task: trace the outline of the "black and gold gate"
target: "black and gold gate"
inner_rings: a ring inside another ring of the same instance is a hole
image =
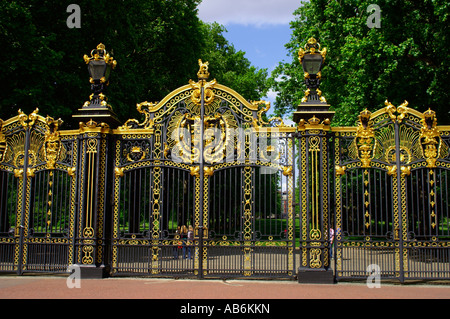
[[[407,107],[407,102],[395,108],[390,102],[376,112],[362,111],[356,127],[331,127],[333,113],[318,89],[318,79],[306,71],[305,77],[310,85],[294,117],[295,125],[287,127],[280,118],[265,119],[270,104],[263,101],[248,102],[236,92],[208,78],[208,65],[199,61],[198,80],[176,89],[158,103],[144,102],[136,105],[144,120],[130,119],[120,126],[108,116],[113,114],[104,94],[98,91],[106,79],[91,79],[95,93],[76,116],[81,121],[77,130],[59,130],[63,121],[39,115],[37,110],[28,115],[20,111],[18,116],[0,122],[0,272],[66,272],[69,265],[78,264],[100,276],[130,275],[192,277],[296,278],[309,281],[318,274],[328,280],[365,279],[375,270],[383,278],[404,280],[413,279],[450,279],[450,126],[438,126],[434,112],[430,110],[422,113]],[[100,44],[96,54],[84,60],[94,65],[115,64]],[[311,62],[317,60],[316,52],[310,48]],[[314,47],[317,42],[311,38],[307,45]],[[324,56],[327,50],[317,51]]]
[[[449,194],[450,184],[449,127],[437,127],[435,113],[431,110],[421,113],[407,107],[407,102],[397,107],[386,101],[386,107],[374,113],[365,110],[359,115],[358,127],[334,129],[335,198],[336,256],[336,275],[337,279],[365,278],[375,270],[382,278],[397,279],[402,282],[408,279],[439,279],[448,278],[450,273],[450,229],[449,225],[450,211]]]
[[[115,142],[112,262],[112,275],[129,274],[190,276],[204,277],[267,276],[294,277],[294,218],[292,209],[293,171],[292,137],[289,132],[296,129],[285,127],[279,119],[274,119],[280,128],[263,128],[269,124],[262,119],[262,113],[268,109],[262,102],[247,103],[239,94],[215,81],[208,81],[207,64],[199,62],[198,82],[191,81],[170,94],[158,103],[138,103],[138,111],[144,115],[144,121],[129,120],[115,131],[118,138]]]
[[[49,117],[45,118],[37,114],[37,109],[28,116],[19,110],[19,115],[6,121],[0,121],[0,271],[21,273],[26,272],[66,272],[69,265],[74,263],[74,241],[76,186],[75,169],[78,157],[76,136],[59,132],[60,121]]]

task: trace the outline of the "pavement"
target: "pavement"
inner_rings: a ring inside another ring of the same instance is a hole
[[[450,299],[450,282],[437,282],[433,284],[416,283],[400,284],[389,282],[381,282],[379,288],[369,288],[366,282],[340,282],[336,284],[300,284],[295,281],[232,280],[205,280],[183,279],[143,278],[128,278],[116,277],[101,279],[87,279],[76,281],[64,275],[54,276],[24,275],[25,276],[4,275],[0,277],[0,299],[165,299],[242,300],[248,299],[257,300],[291,300],[314,299]]]
[[[126,278],[84,279],[76,282],[65,275],[44,276],[40,275],[0,275],[0,302],[7,308],[16,308],[22,314],[29,312],[32,316],[38,311],[49,311],[53,309],[65,309],[64,316],[79,317],[79,308],[83,312],[109,314],[116,316],[125,309],[132,312],[132,316],[149,316],[153,313],[163,313],[165,318],[241,318],[251,316],[261,318],[277,318],[297,315],[333,315],[344,309],[356,311],[357,307],[355,301],[373,302],[369,309],[384,309],[380,302],[395,299],[414,300],[419,299],[441,301],[447,303],[446,299],[450,299],[450,282],[402,284],[389,282],[381,282],[380,288],[369,288],[365,282],[340,282],[336,284],[300,284],[295,281],[223,280],[166,279],[158,278]],[[410,315],[416,315],[416,306],[402,308],[402,314],[410,311]],[[396,301],[389,310],[401,305]],[[61,302],[63,307],[53,308]],[[137,301],[142,304],[134,305]]]

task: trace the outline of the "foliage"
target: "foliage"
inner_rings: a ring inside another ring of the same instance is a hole
[[[269,87],[267,69],[259,69],[251,65],[250,61],[245,56],[245,52],[236,50],[233,45],[226,40],[224,33],[227,32],[225,27],[216,23],[210,24],[203,24],[205,44],[203,48],[203,53],[204,61],[209,61],[209,71],[212,78],[216,78],[220,83],[233,89],[249,100],[257,100],[266,95]]]
[[[296,108],[304,94],[303,75],[297,56],[298,49],[311,37],[316,38],[322,47],[327,47],[328,53],[322,73],[321,89],[329,104],[337,111],[333,121],[334,125],[353,125],[360,111],[366,108],[372,111],[383,107],[386,99],[398,106],[406,99],[409,103],[409,107],[424,111],[430,108],[436,111],[439,123],[445,124],[450,122],[449,104],[450,86],[448,80],[450,63],[448,58],[450,43],[448,22],[450,5],[448,1],[440,0],[411,1],[391,0],[381,0],[376,2],[381,9],[381,28],[369,28],[366,23],[371,12],[367,12],[368,6],[374,2],[370,0],[350,0],[334,1],[312,0],[304,3],[295,11],[296,19],[291,22],[292,35],[291,41],[285,45],[292,55],[292,63],[280,63],[272,75],[273,89],[280,92],[275,104],[275,112],[279,115],[289,114]]]
[[[197,17],[197,7],[201,0],[155,0],[151,1],[123,0],[100,1],[80,0],[76,2],[81,8],[81,28],[68,28],[66,22],[71,13],[65,12],[72,1],[30,0],[9,0],[0,2],[0,64],[2,89],[0,93],[0,116],[4,119],[17,115],[18,108],[29,114],[37,107],[40,114],[61,117],[65,122],[64,129],[79,126],[71,117],[84,103],[91,94],[87,68],[82,57],[93,49],[101,42],[118,63],[111,77],[110,85],[106,94],[112,107],[122,121],[132,118],[140,118],[135,104],[146,100],[158,101],[178,87],[188,83],[189,79],[196,79],[199,58],[210,63],[212,77],[240,92],[248,99],[260,99],[267,91],[267,71],[254,68],[241,51],[236,51],[223,36],[224,28],[216,24],[210,25],[202,23]]]

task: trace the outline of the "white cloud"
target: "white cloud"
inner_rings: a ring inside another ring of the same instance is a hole
[[[276,92],[271,89],[269,89],[266,95],[261,99],[264,100],[268,102],[270,102],[271,108],[270,107],[269,112],[271,112],[275,101],[278,94],[278,92]]]
[[[267,97],[271,103],[271,105],[273,100],[274,102],[278,94],[278,92],[276,92],[271,89],[269,89],[269,91],[267,93]]]
[[[273,116],[274,108],[274,102],[275,104],[276,97],[278,94],[278,92],[274,91],[271,89],[270,88],[265,97],[261,98],[264,100],[268,102],[270,102],[270,108],[267,113],[267,114],[269,117]]]
[[[272,25],[289,24],[293,19],[293,13],[301,4],[301,0],[203,0],[199,6],[199,17],[202,21],[209,22],[217,22],[225,26],[229,24],[254,25],[260,27],[266,25]]]

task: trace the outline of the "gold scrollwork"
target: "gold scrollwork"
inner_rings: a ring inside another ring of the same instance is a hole
[[[398,112],[397,120],[400,124],[402,121],[405,117],[408,110],[407,105],[408,107],[408,102],[405,100],[401,105],[397,107],[397,114]]]
[[[386,106],[384,110],[386,111],[393,122],[398,121],[400,124],[405,117],[408,110],[407,106],[408,102],[405,100],[401,105],[396,108],[392,103],[387,100],[384,103]],[[397,112],[398,113],[397,117],[395,114],[393,114]]]
[[[23,169],[14,169],[14,176],[17,178],[22,178],[23,176]]]
[[[85,247],[84,245],[82,251],[83,249],[84,255],[82,261],[83,264],[92,264],[94,261],[92,255],[92,254],[94,251],[94,250],[93,246],[89,245],[86,245]]]
[[[143,122],[139,124],[139,121],[135,119],[131,119],[127,120],[124,124],[117,129],[122,130],[127,130],[131,128],[133,123],[135,126],[139,127],[143,127],[145,129],[149,129],[149,130],[153,129],[154,125],[154,121],[155,120],[150,117],[150,113],[153,112],[155,107],[158,103],[156,102],[150,102],[146,101],[137,104],[136,108],[139,113],[144,114],[145,118]]]
[[[216,105],[206,110],[203,124],[198,114],[199,110],[191,103],[187,108],[187,113],[176,112],[170,121],[167,130],[168,140],[164,150],[165,156],[169,153],[185,163],[193,164],[200,161],[200,134],[202,123],[204,127],[204,150],[203,155],[206,163],[211,164],[217,163],[221,161],[227,153],[234,149],[233,129],[237,128],[237,122],[229,110],[223,113],[218,113]]]
[[[199,70],[197,74],[198,78],[201,79],[208,79],[210,74],[208,70],[208,68],[209,62],[207,62],[203,63],[201,59],[198,60],[199,66]]]
[[[190,169],[190,173],[192,176],[199,177],[200,175],[200,167],[198,166],[191,166]]]
[[[93,228],[89,226],[90,227],[85,227],[83,231],[83,236],[87,238],[92,238],[94,235],[94,230]]]
[[[212,167],[204,167],[204,175],[208,177],[212,176],[214,173],[214,168]]]
[[[19,113],[18,120],[21,125],[25,128],[31,128],[34,124],[36,120],[38,117],[37,112],[38,114],[39,110],[37,107],[31,114],[27,116],[20,108],[18,112]]]
[[[391,166],[387,166],[387,174],[390,176],[395,176],[397,172],[397,166],[395,165]]]
[[[292,166],[283,166],[282,168],[282,172],[284,176],[291,176],[293,175],[293,171]]]
[[[262,115],[267,112],[270,108],[270,102],[262,100],[258,100],[260,101],[251,101],[251,104],[257,107],[261,104],[265,105],[257,112],[257,119],[253,119],[253,126],[256,127],[260,127],[263,125],[268,125],[272,123],[274,123],[276,127],[287,127],[287,125],[286,125],[281,117],[274,117],[270,118],[267,122],[263,120]]]
[[[342,166],[336,165],[335,168],[336,174],[337,176],[341,176],[345,174],[346,170],[346,166]]]
[[[396,121],[396,116],[394,114],[396,110],[396,108],[392,103],[387,100],[386,100],[384,104],[386,105],[385,110],[388,114],[392,121]]]
[[[370,163],[374,156],[374,150],[376,146],[377,142],[375,138],[375,134],[372,127],[370,120],[371,112],[366,109],[361,112],[358,118],[359,120],[359,125],[358,125],[355,139],[358,152],[358,157],[361,161],[362,165],[362,168],[370,168]]]
[[[69,173],[69,176],[73,177],[75,176],[76,168],[74,167],[68,167],[67,169],[68,175]]]
[[[429,168],[436,168],[436,161],[439,155],[441,148],[442,142],[440,136],[440,134],[437,129],[437,120],[435,114],[435,112],[430,109],[423,113],[423,117],[421,121],[422,127],[420,131],[420,140],[421,144],[422,154],[426,161]]]
[[[0,118],[0,164],[4,159],[4,157],[6,153],[8,145],[7,144],[5,135],[2,132],[3,122]]]
[[[310,264],[311,268],[320,268],[322,264],[321,259],[320,261],[321,252],[322,252],[320,248],[312,248],[310,251]]]
[[[411,166],[401,166],[401,175],[402,177],[409,176],[411,172]]]
[[[193,90],[191,94],[192,101],[197,105],[201,105],[201,89],[203,86],[204,92],[204,100],[205,106],[213,102],[215,96],[213,90],[214,86],[217,82],[215,79],[211,81],[207,82],[209,76],[208,67],[208,62],[203,63],[201,59],[197,60],[200,68],[197,74],[199,81],[195,83],[193,80],[189,80],[189,84],[190,84]]]
[[[89,58],[86,54],[82,57],[87,65],[92,60],[97,60],[95,61],[103,60],[108,64],[110,64],[113,69],[117,66],[117,61],[111,56],[106,52],[105,48],[106,48],[104,44],[100,43],[101,44],[98,44],[96,48],[91,51],[91,55]],[[103,77],[102,80],[101,78],[102,83],[106,81]]]
[[[60,138],[59,126],[64,122],[61,119],[55,120],[47,115],[46,121],[47,131],[45,132],[44,149],[44,156],[47,163],[47,169],[54,169],[57,161],[59,157],[62,145]]]
[[[320,230],[316,228],[317,229],[311,229],[310,234],[310,238],[313,240],[320,240],[321,238],[321,232]]]
[[[129,161],[131,162],[144,159],[147,153],[138,146],[135,146],[131,148],[130,152],[128,152],[126,156],[128,160]]]
[[[115,176],[118,177],[123,177],[124,175],[124,169],[119,167],[115,167]]]
[[[27,177],[35,177],[35,169],[33,168],[28,168],[27,171]]]

